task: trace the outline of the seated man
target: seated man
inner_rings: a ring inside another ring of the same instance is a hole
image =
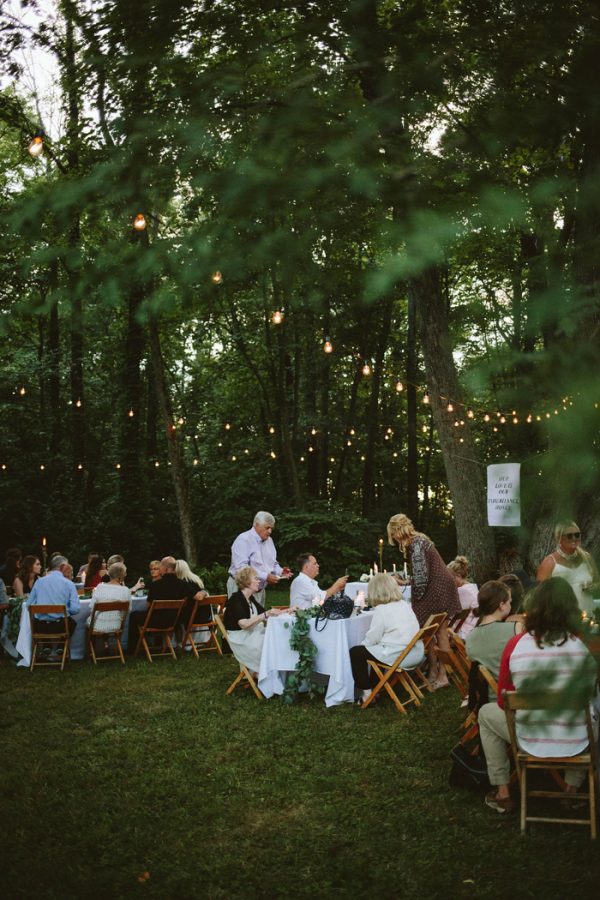
[[[290,606],[300,609],[308,609],[340,591],[344,588],[349,576],[343,576],[339,578],[326,590],[320,589],[316,580],[320,567],[314,555],[310,553],[303,553],[298,558],[298,565],[299,575],[292,581],[290,595]]]
[[[206,591],[198,589],[198,585],[178,578],[175,573],[177,562],[173,556],[163,557],[160,564],[161,576],[157,581],[152,581],[148,588],[148,604],[156,600],[186,600],[180,619],[181,624],[187,624],[192,611],[194,602],[208,595]],[[139,627],[145,622],[147,611],[132,611],[129,619],[127,653],[134,654],[139,638]],[[152,620],[152,625],[159,627],[169,625],[173,618],[172,613],[168,610],[158,610]]]
[[[76,589],[69,576],[72,572],[72,567],[64,556],[56,555],[51,559],[48,574],[37,579],[27,599],[27,606],[38,605],[65,605],[67,609],[67,625],[71,636],[77,624],[72,617],[80,611],[80,604]],[[62,621],[60,616],[50,614],[36,616],[36,627],[39,631],[51,634],[62,630]]]

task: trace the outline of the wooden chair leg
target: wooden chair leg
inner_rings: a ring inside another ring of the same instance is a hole
[[[122,646],[119,634],[115,635],[117,647],[117,649],[120,659],[122,665],[125,665],[125,660]]]
[[[246,676],[250,686],[258,699],[264,699],[262,694],[258,688],[254,679],[253,675],[247,670],[245,670]]]
[[[588,781],[589,801],[590,823],[591,840],[595,840],[597,836],[596,803],[596,781],[593,766],[590,766],[588,770]]]
[[[240,672],[228,689],[226,693],[228,695],[232,693],[240,682],[244,677],[244,671],[240,669]]]
[[[521,834],[525,835],[526,827],[527,797],[526,798],[527,784],[527,769],[524,764],[521,769],[520,785],[521,795],[520,818],[520,826]]]
[[[97,659],[96,657],[93,638],[89,638],[88,643],[88,644],[90,655],[95,666],[96,664],[97,666]]]
[[[153,662],[151,653],[150,652],[148,644],[144,635],[141,639],[142,640],[142,644],[146,654],[148,660],[151,664]]]

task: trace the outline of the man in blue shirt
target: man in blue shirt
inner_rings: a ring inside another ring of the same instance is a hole
[[[77,624],[72,617],[80,611],[80,604],[76,589],[72,581],[67,577],[67,573],[72,571],[67,559],[61,555],[52,558],[48,574],[36,581],[28,597],[27,606],[38,605],[65,605],[67,610],[69,632],[71,636]],[[41,632],[54,633],[61,630],[61,616],[49,614],[39,615],[36,626]]]

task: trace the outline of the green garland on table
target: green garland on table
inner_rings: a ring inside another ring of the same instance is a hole
[[[8,598],[9,608],[6,615],[8,619],[7,636],[8,640],[15,645],[19,635],[22,605],[25,601],[25,597],[16,597],[14,598]]]
[[[320,608],[314,608],[297,610],[295,614],[295,620],[291,626],[290,648],[298,652],[299,658],[295,671],[288,674],[286,683],[282,698],[284,703],[291,704],[296,701],[300,688],[307,684],[309,697],[324,693],[324,687],[316,683],[313,679],[313,662],[318,650],[310,637],[310,619],[315,618]],[[286,623],[285,627],[289,629],[290,626]]]

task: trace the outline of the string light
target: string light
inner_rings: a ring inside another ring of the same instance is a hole
[[[422,402],[427,405],[430,404],[430,397],[428,392],[426,391],[423,397]]]
[[[227,422],[224,426],[225,430],[230,430],[231,428],[231,424]]]
[[[400,393],[404,390],[404,386],[402,382],[403,381],[398,380],[396,383],[395,388],[396,392]]]
[[[501,424],[505,424],[506,423],[506,419],[504,415],[501,415],[499,420]]]
[[[160,463],[157,459],[154,464],[155,468],[158,468],[160,465]]]
[[[222,283],[223,278],[221,272],[217,270],[212,274],[211,279],[214,284],[218,284]]]
[[[363,375],[368,377],[371,373],[371,367],[368,362],[369,361],[365,360],[361,370]]]
[[[45,466],[44,464],[40,464],[40,467],[39,467],[41,471],[44,471],[45,470]]]
[[[355,429],[353,428],[351,428],[349,433],[350,433],[351,436],[355,436]]]
[[[3,471],[6,471],[7,470],[7,466],[8,465],[4,464],[3,463],[1,467]]]
[[[19,395],[21,396],[25,396],[27,391],[26,392],[26,388],[23,386],[22,385],[19,389]]]
[[[196,466],[198,465],[199,460],[196,458],[194,458],[193,461],[193,465]]]
[[[483,418],[485,422],[489,422],[490,420],[490,415],[487,413],[486,413]]]
[[[147,226],[146,218],[143,214],[139,213],[135,217],[133,224],[133,227],[136,231],[141,232],[145,230]]]
[[[447,405],[446,409],[448,413],[452,413],[454,411],[454,407],[451,401],[449,401]]]
[[[80,408],[82,407],[82,403],[81,399],[78,398],[75,402],[75,406],[78,408]]]
[[[36,158],[42,155],[43,151],[43,139],[41,135],[37,134],[32,139],[28,147],[28,151],[32,157]]]
[[[83,470],[83,464],[81,463],[80,462],[77,466],[77,468],[79,471]]]
[[[323,344],[323,351],[327,354],[331,354],[333,351],[333,345],[329,337],[330,336],[325,336]]]
[[[472,408],[469,407],[467,411],[467,418],[472,419],[474,418],[474,413],[472,409]]]
[[[273,324],[278,325],[282,323],[284,318],[284,314],[282,310],[279,309],[274,311],[271,317]]]
[[[184,423],[184,419],[183,417],[179,417],[178,422],[179,425],[183,425]]]
[[[270,434],[274,434],[275,433],[275,429],[273,425],[269,426],[269,430],[268,428]]]
[[[121,468],[121,464],[119,463],[117,463],[115,467],[118,470],[122,469]]]
[[[271,451],[270,455],[272,459],[275,459],[276,457],[276,453],[273,451]]]
[[[317,431],[315,427],[313,426],[310,433],[314,436],[317,434]]]
[[[128,416],[129,418],[133,418],[135,414],[133,408],[130,408],[128,412]]]
[[[231,460],[233,462],[237,461],[237,457],[236,455],[232,455]]]
[[[428,429],[427,425],[423,425],[422,427],[422,431],[425,435],[427,433]]]

